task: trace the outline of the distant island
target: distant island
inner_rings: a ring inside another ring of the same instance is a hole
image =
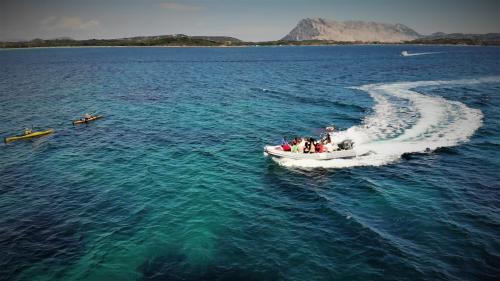
[[[410,28],[402,24],[392,24],[375,22],[355,21],[347,21],[343,22],[318,18],[312,19],[308,18],[300,20],[292,30],[280,40],[260,42],[253,42],[243,41],[236,38],[223,36],[190,36],[182,34],[155,36],[143,36],[113,39],[98,39],[76,40],[66,37],[45,40],[40,38],[27,41],[0,42],[0,48],[23,48],[46,47],[79,47],[118,46],[143,46],[186,47],[196,46],[205,47],[257,46],[272,46],[287,45],[296,46],[319,45],[377,44],[422,44],[469,45],[500,45],[500,33],[474,34],[453,33],[449,34],[439,32],[428,35],[422,35]]]
[[[420,37],[418,33],[412,29],[402,24],[391,24],[374,22],[356,21],[346,21],[342,22],[318,18],[312,19],[308,18],[300,21],[294,29],[281,40],[288,41],[321,40],[333,41],[352,42],[372,42],[395,43],[399,43],[416,39]]]
[[[391,43],[406,44],[426,44],[481,45],[500,45],[500,33],[476,34],[470,34],[456,33],[448,34],[440,32],[434,33],[430,35],[422,35],[410,28],[402,24],[392,24],[375,22],[357,21],[337,21],[320,18],[312,19],[308,18],[300,21],[291,32],[281,39],[281,41],[296,41],[300,42],[309,41],[341,42],[363,44]]]

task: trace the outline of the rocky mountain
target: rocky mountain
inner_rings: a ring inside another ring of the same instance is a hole
[[[349,42],[382,42],[393,43],[413,40],[422,37],[416,31],[402,24],[392,24],[375,22],[355,21],[337,21],[318,18],[308,19],[302,19],[292,31],[281,40],[290,41],[319,40],[325,40]]]

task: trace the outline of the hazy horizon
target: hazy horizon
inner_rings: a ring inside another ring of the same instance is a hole
[[[356,20],[403,24],[424,35],[436,32],[455,33],[485,33],[500,32],[500,2],[492,0],[470,1],[437,0],[409,1],[381,0],[369,1],[316,0],[308,1],[293,0],[287,1],[269,1],[257,0],[252,2],[223,0],[213,1],[202,0],[182,1],[137,1],[123,0],[99,1],[49,0],[45,2],[29,0],[14,1],[9,0],[0,2],[0,40],[27,40],[37,38],[48,39],[62,37],[70,37],[76,39],[95,39],[178,34],[184,34],[192,36],[230,36],[246,41],[264,41],[281,39],[303,18],[323,18],[342,21],[349,20]]]

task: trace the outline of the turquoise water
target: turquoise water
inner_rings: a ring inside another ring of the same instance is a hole
[[[0,135],[4,137],[18,133],[23,127],[55,128],[55,135],[0,146],[0,280],[495,280],[500,274],[500,175],[500,100],[500,49],[495,47],[336,46],[326,47],[212,48],[101,48],[10,50],[0,52]],[[338,137],[354,138],[358,150],[370,152],[369,156],[326,162],[276,161],[262,154],[264,145],[277,143],[282,136],[316,135],[330,123],[342,128]],[[106,117],[91,124],[73,127],[70,122],[86,112],[102,114]],[[404,48],[411,52],[438,52],[409,58],[398,56]]]

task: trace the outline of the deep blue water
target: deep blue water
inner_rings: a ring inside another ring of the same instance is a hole
[[[53,128],[57,131],[51,136],[0,146],[0,280],[499,280],[500,268],[500,47],[352,46],[325,47],[213,48],[89,48],[13,50],[0,51],[0,136],[15,135],[25,127]],[[394,150],[378,160],[369,158],[324,164],[279,163],[263,155],[263,145],[276,143],[282,136],[313,135],[333,123],[350,135],[355,128],[378,129],[377,139],[367,143],[367,147],[389,140]],[[403,87],[366,90],[364,85],[419,81],[416,88],[407,101],[396,95]],[[73,127],[70,122],[87,112],[103,114],[106,118],[87,125]],[[411,52],[440,52],[416,57],[398,56],[405,49]],[[382,127],[383,120],[403,124],[395,130]],[[431,152],[421,153],[418,144],[433,148]],[[386,107],[380,102],[375,98],[388,97]],[[425,127],[410,139],[412,129]],[[394,109],[394,116],[382,115]],[[435,109],[447,110],[440,116]]]

